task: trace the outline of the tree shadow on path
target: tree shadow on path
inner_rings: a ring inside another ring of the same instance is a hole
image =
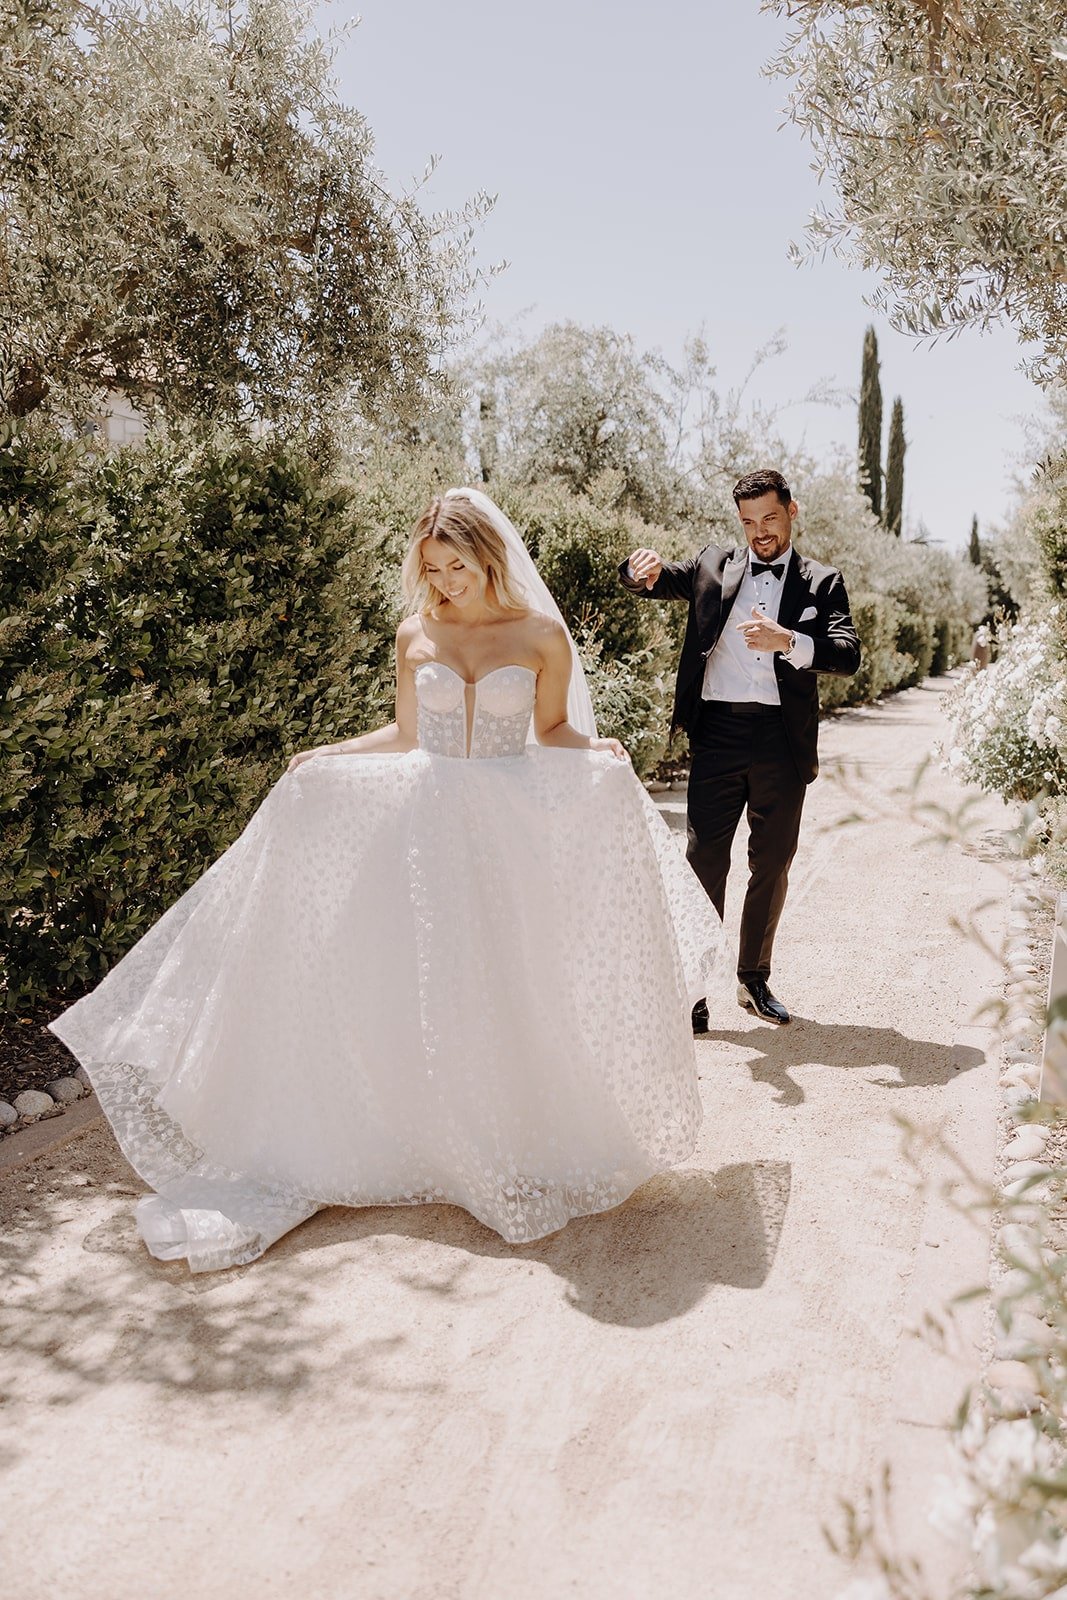
[[[784,1028],[768,1026],[742,1030],[712,1029],[706,1037],[749,1052],[759,1052],[758,1059],[748,1062],[754,1081],[766,1083],[777,1091],[777,1103],[790,1106],[802,1104],[806,1095],[790,1073],[799,1066],[826,1066],[850,1071],[882,1068],[898,1075],[872,1077],[869,1082],[890,1089],[945,1086],[960,1073],[980,1066],[987,1060],[983,1051],[972,1046],[912,1039],[896,1029],[858,1024],[825,1024],[794,1016],[792,1023]]]
[[[446,1381],[410,1359],[411,1331],[394,1319],[370,1329],[351,1306],[400,1290],[441,1305],[431,1324],[447,1343],[454,1311],[479,1318],[484,1305],[487,1329],[505,1330],[525,1304],[527,1275],[536,1263],[560,1279],[567,1307],[596,1323],[643,1330],[685,1315],[715,1287],[759,1289],[773,1264],[789,1199],[791,1168],[786,1161],[729,1164],[716,1170],[677,1169],[655,1176],[611,1211],[573,1220],[561,1231],[528,1245],[511,1245],[456,1205],[325,1207],[247,1266],[194,1276],[184,1263],[152,1260],[137,1234],[132,1207],[144,1186],[126,1163],[106,1126],[93,1125],[81,1138],[0,1181],[0,1259],[11,1292],[0,1310],[0,1333],[8,1361],[1,1398],[63,1409],[118,1382],[144,1386],[163,1396],[195,1395],[211,1407],[222,1398],[286,1411],[338,1381],[353,1416],[386,1398],[431,1393]],[[0,1444],[0,1473],[24,1453],[17,1431]]]

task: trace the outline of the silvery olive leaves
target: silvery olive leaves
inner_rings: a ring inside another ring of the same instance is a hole
[[[339,101],[331,75],[333,47],[311,31],[312,6],[271,0],[222,7],[193,0],[0,0],[0,413],[17,417],[42,412],[92,416],[101,392],[120,389],[140,406],[171,415],[308,425],[331,403],[368,415],[404,416],[425,403],[448,338],[462,324],[476,278],[469,249],[474,224],[490,203],[480,195],[463,211],[430,217],[420,209],[416,193],[393,195],[373,162],[373,137],[363,117]]]
[[[765,0],[764,6],[792,24],[785,43],[767,71],[792,79],[789,113],[810,139],[818,169],[831,177],[839,194],[838,207],[814,212],[809,228],[809,248],[835,247],[884,278],[872,302],[894,326],[913,335],[934,337],[1007,319],[1030,348],[1027,371],[1041,382],[1067,378],[1067,17],[1059,0]]]

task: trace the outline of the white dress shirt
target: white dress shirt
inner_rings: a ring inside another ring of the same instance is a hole
[[[771,705],[780,705],[780,697],[773,661],[774,651],[750,651],[736,625],[750,619],[754,606],[772,621],[777,621],[786,573],[777,578],[770,570],[754,576],[751,570],[752,555],[748,551],[745,571],[721,636],[706,662],[702,693],[702,699],[735,702],[751,701]],[[781,652],[782,658],[797,670],[810,667],[814,656],[814,640],[810,635],[795,633],[795,644],[790,652]],[[773,565],[787,564],[794,557],[791,544],[784,554],[775,558]]]

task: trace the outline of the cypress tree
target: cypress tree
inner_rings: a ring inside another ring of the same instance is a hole
[[[882,476],[881,461],[882,405],[877,339],[873,325],[867,327],[864,337],[859,412],[859,480],[875,514],[880,518],[882,513]]]
[[[887,529],[899,538],[902,531],[905,441],[903,404],[900,397],[895,397],[892,408],[887,455],[885,481],[885,521]]]
[[[978,519],[976,513],[972,519],[968,553],[971,563],[978,567],[982,566],[982,554],[978,531]]]

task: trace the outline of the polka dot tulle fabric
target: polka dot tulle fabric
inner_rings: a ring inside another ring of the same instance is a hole
[[[690,1154],[701,1118],[688,1009],[724,973],[722,925],[631,767],[608,754],[527,744],[536,678],[526,667],[503,667],[471,689],[435,662],[417,672],[419,749],[405,754],[322,755],[278,780],[237,840],[90,993],[50,1024],[84,1065],[126,1157],[154,1191],[137,1202],[137,1223],[151,1253],[204,1272],[251,1260],[324,1205],[454,1203],[517,1245],[620,1202],[644,1179]]]

